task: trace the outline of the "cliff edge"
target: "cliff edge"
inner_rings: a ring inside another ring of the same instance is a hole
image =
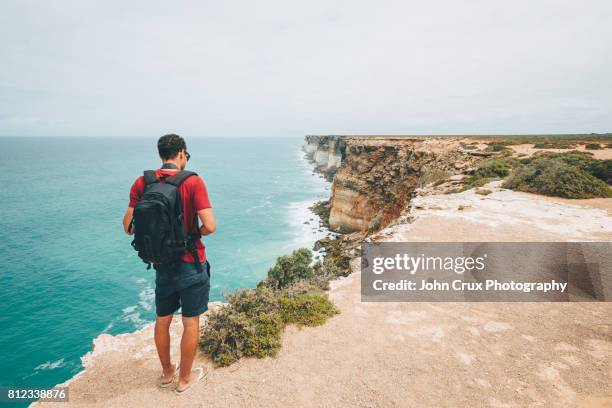
[[[390,136],[318,136],[310,135],[305,137],[303,148],[307,158],[313,162],[315,169],[333,182],[329,206],[329,225],[332,230],[344,233],[356,232],[367,233],[375,232],[388,225],[406,210],[416,189],[435,183],[441,183],[452,179],[459,180],[474,173],[481,162],[498,157],[509,157],[522,158],[544,153],[563,152],[572,149],[585,152],[591,135],[574,135],[570,137],[562,137],[551,142],[544,136]],[[612,144],[591,143],[601,148],[588,151],[595,159],[612,159]],[[604,135],[604,141],[612,141],[612,136]]]

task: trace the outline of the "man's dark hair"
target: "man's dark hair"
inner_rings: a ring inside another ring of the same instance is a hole
[[[184,140],[181,136],[174,134],[168,134],[161,137],[158,141],[158,148],[159,156],[164,160],[168,160],[176,157],[181,150],[186,150],[186,144]]]

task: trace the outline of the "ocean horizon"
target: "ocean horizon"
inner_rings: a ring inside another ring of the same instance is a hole
[[[156,149],[156,138],[48,137],[2,137],[0,141],[2,212],[0,223],[0,255],[4,261],[0,267],[2,305],[0,311],[2,330],[0,347],[11,352],[2,354],[0,381],[4,386],[49,387],[67,380],[82,370],[80,358],[91,349],[93,339],[104,332],[113,335],[134,331],[154,320],[154,270],[148,270],[130,246],[131,238],[123,233],[121,220],[128,203],[130,185],[144,170],[158,168],[160,164]],[[218,232],[204,239],[212,269],[211,301],[223,300],[223,294],[238,288],[252,287],[265,276],[277,257],[300,247],[309,247],[326,233],[309,207],[315,202],[329,196],[330,184],[313,172],[301,149],[302,138],[236,138],[193,138],[186,141],[191,158],[187,168],[197,172],[205,181],[218,222]]]

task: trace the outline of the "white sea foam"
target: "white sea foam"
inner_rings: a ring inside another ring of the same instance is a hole
[[[248,214],[250,214],[255,210],[262,208],[266,208],[271,207],[272,203],[271,199],[273,195],[268,195],[263,199],[259,201],[261,202],[257,204],[246,209],[245,212]]]
[[[136,310],[137,306],[138,305],[131,305],[133,306],[129,306],[123,309],[122,308],[122,312],[124,313],[124,315],[130,314]]]
[[[121,321],[133,323],[136,328],[140,328],[148,322],[141,318],[141,316],[140,312],[132,312],[134,313],[124,314],[120,319]]]
[[[294,233],[295,239],[288,245],[287,249],[294,249],[302,247],[306,247],[311,248],[317,240],[322,238],[328,235],[329,231],[321,225],[320,218],[309,209],[317,200],[311,200],[309,201],[297,202],[289,204],[288,208],[289,218],[289,224]]]
[[[155,292],[153,288],[146,279],[141,278],[136,281],[145,287],[139,292],[139,300],[137,304],[126,307],[122,309],[122,314],[111,321],[107,325],[102,331],[102,333],[106,333],[112,329],[117,322],[125,322],[132,323],[135,329],[139,329],[149,322],[142,318],[142,314],[148,314],[153,308]]]
[[[312,248],[316,241],[330,234],[329,230],[321,225],[320,217],[312,212],[310,208],[318,201],[328,198],[331,183],[319,175],[312,175],[312,164],[305,158],[302,150],[298,151],[299,158],[298,162],[307,179],[312,183],[307,187],[313,191],[313,199],[290,203],[287,208],[289,216],[289,225],[294,233],[294,239],[286,246],[286,250],[290,250],[302,247]],[[321,254],[315,253],[315,258]]]
[[[49,361],[48,361],[39,365],[34,369],[35,371],[44,370],[53,370],[64,366],[65,365],[64,358],[63,358],[53,362]]]
[[[142,290],[139,294],[139,298],[140,300],[138,304],[145,310],[148,311],[152,310],[153,305],[154,301],[155,293],[154,289],[150,286],[148,286]]]

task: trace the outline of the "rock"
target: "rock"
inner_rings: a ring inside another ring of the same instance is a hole
[[[482,188],[478,188],[475,193],[481,195],[485,196],[490,194],[494,192],[488,189]]]
[[[371,137],[345,136],[307,136],[305,150],[312,153],[318,167],[327,166],[337,156],[341,158],[339,166],[334,175],[329,208],[329,227],[332,231],[345,233],[360,232],[364,234],[373,233],[385,227],[405,210],[415,194],[425,195],[449,187],[439,187],[442,183],[435,185],[438,180],[443,180],[449,175],[472,167],[484,158],[475,157],[458,148],[461,139],[452,137]],[[450,184],[461,184],[466,175],[456,174],[451,177]],[[416,192],[417,187],[433,184],[432,188]]]

